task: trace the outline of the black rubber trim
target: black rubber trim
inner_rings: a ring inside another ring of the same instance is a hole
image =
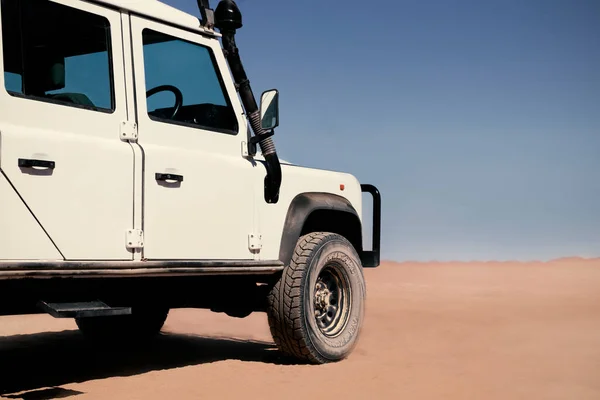
[[[162,260],[128,261],[45,261],[14,260],[16,261],[0,261],[0,279],[62,277],[73,278],[123,277],[186,276],[219,275],[268,275],[277,273],[283,270],[283,263],[276,260],[265,261],[245,260]]]
[[[359,219],[358,214],[349,201],[343,197],[329,193],[313,192],[298,194],[292,201],[288,209],[283,230],[280,246],[279,260],[285,265],[288,265],[291,261],[295,247],[300,236],[305,222],[311,213],[317,210],[330,210],[344,212],[349,214]],[[362,248],[356,250],[360,255]]]
[[[13,269],[13,270],[44,269],[117,269],[156,268],[160,269],[169,268],[201,268],[210,267],[221,268],[230,267],[234,268],[283,266],[283,263],[276,260],[261,261],[251,260],[173,260],[147,259],[140,261],[135,261],[117,260],[113,261],[107,260],[71,260],[67,261],[53,260],[22,260],[0,261],[0,270]]]

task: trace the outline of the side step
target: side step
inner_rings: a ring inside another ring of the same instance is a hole
[[[56,318],[75,318],[92,317],[107,316],[128,315],[132,313],[130,307],[119,307],[113,308],[100,301],[68,303],[48,303],[41,300],[38,304],[44,311]]]

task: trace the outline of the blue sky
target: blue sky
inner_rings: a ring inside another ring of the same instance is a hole
[[[565,256],[600,256],[600,23],[600,2],[593,0],[461,0],[312,1],[238,0],[245,24],[236,37],[245,66],[257,98],[263,90],[275,87],[280,90],[280,122],[275,141],[281,157],[303,165],[346,171],[380,188],[383,195],[382,257],[397,260],[462,260],[549,259]],[[196,1],[166,0],[168,4],[198,15]]]

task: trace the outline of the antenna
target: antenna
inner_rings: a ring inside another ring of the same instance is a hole
[[[214,11],[210,8],[209,4],[209,0],[197,0],[198,6],[201,16],[201,25],[209,29],[214,29]]]

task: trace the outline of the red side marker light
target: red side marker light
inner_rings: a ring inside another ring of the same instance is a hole
[[[344,184],[340,184],[340,189],[342,192],[345,188],[345,185]]]

